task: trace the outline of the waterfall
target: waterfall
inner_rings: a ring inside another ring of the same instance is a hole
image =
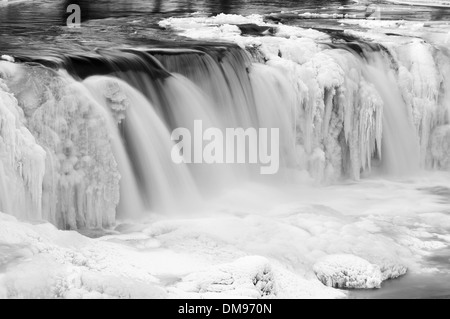
[[[18,64],[0,61],[0,209],[10,214],[29,219],[45,219],[64,229],[112,227],[117,219],[139,217],[149,212],[181,213],[200,206],[202,199],[211,197],[223,190],[250,181],[271,182],[258,174],[258,165],[178,165],[171,161],[171,131],[180,126],[194,131],[194,122],[202,119],[204,128],[279,128],[282,178],[288,178],[292,171],[305,172],[318,183],[332,183],[344,178],[359,179],[371,173],[373,167],[380,166],[383,173],[394,178],[425,168],[448,169],[450,109],[447,53],[419,41],[402,48],[377,46],[361,43],[320,44],[308,39],[266,37],[257,45],[240,47],[230,44],[204,45],[195,43],[185,49],[162,48],[142,50],[101,51],[87,55],[34,60],[26,57],[17,57]],[[422,74],[429,74],[426,80],[421,79]]]
[[[112,112],[123,112],[123,133],[129,158],[132,164],[138,187],[130,185],[134,188],[123,190],[127,192],[136,192],[137,188],[147,209],[166,210],[185,208],[188,201],[194,201],[198,196],[195,183],[186,167],[177,165],[172,162],[170,157],[172,144],[169,138],[170,134],[164,123],[157,115],[153,107],[143,95],[122,81],[99,77],[91,77],[83,82],[96,97],[97,101]]]
[[[388,65],[381,55],[374,54],[370,54],[367,76],[374,83],[384,102],[383,125],[383,140],[382,149],[383,169],[388,173],[392,175],[404,176],[418,171],[420,164],[420,149],[419,140],[413,123],[412,110],[407,108],[403,99],[392,70],[386,67]]]

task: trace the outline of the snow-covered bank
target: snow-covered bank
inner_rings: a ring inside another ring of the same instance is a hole
[[[0,215],[0,292],[4,298],[346,298],[346,292],[325,287],[315,276],[320,268],[345,273],[346,267],[354,267],[353,260],[360,258],[367,261],[368,268],[361,263],[361,270],[355,270],[355,276],[346,271],[350,283],[373,283],[366,287],[378,287],[382,280],[403,274],[406,268],[410,269],[410,277],[423,273],[438,277],[450,270],[444,264],[430,263],[427,259],[449,245],[450,217],[447,214],[449,203],[445,192],[434,192],[434,188],[450,189],[448,176],[425,176],[404,183],[373,180],[362,183],[334,186],[330,188],[301,187],[301,188],[268,188],[259,185],[245,185],[243,189],[231,191],[221,201],[214,201],[205,211],[186,219],[170,218],[155,215],[149,221],[120,223],[115,232],[98,239],[89,239],[75,232],[63,232],[48,224],[25,224],[7,215]],[[333,255],[352,255],[351,257],[336,258]],[[346,264],[346,258],[350,260],[353,266]]]
[[[273,298],[277,296],[305,298],[327,297],[331,298],[344,297],[343,293],[327,289],[314,280],[299,277],[279,263],[272,263],[266,258],[248,256],[237,248],[215,240],[206,232],[184,230],[193,223],[189,221],[163,221],[131,234],[105,237],[99,240],[92,240],[73,232],[65,232],[59,231],[49,224],[33,225],[19,222],[6,215],[0,215],[0,298],[187,298],[209,298],[213,297],[234,298]],[[214,220],[204,220],[203,223],[210,223],[214,226],[218,226]],[[195,224],[203,222],[199,219]]]
[[[387,266],[383,268],[372,264],[366,260],[352,255],[330,255],[318,261],[314,267],[314,270],[319,280],[323,282],[327,286],[335,288],[348,289],[379,289],[384,281],[401,277],[407,273],[407,268],[400,265]]]

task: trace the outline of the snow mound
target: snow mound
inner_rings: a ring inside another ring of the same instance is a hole
[[[158,23],[160,27],[166,29],[171,29],[186,37],[196,39],[206,39],[214,41],[221,40],[232,41],[243,47],[247,46],[255,41],[258,43],[261,38],[245,37],[241,36],[242,32],[238,26],[247,25],[255,25],[259,27],[266,27],[273,30],[275,36],[280,38],[303,37],[323,41],[331,39],[327,34],[314,30],[284,25],[280,23],[278,24],[273,24],[265,22],[263,16],[259,15],[253,15],[245,16],[221,14],[213,17],[192,17],[182,18],[174,17],[162,20]]]
[[[15,62],[14,58],[8,55],[1,55],[0,58],[0,60],[8,61],[9,62],[13,62],[11,63]]]
[[[165,28],[172,28],[178,30],[193,28],[197,28],[204,25],[208,25],[212,26],[219,25],[228,25],[251,24],[266,25],[263,20],[263,16],[259,15],[252,15],[245,17],[246,16],[234,15],[221,14],[211,17],[199,17],[177,18],[170,18],[163,20],[159,23],[160,27]]]
[[[128,266],[120,263],[126,259],[131,265],[131,257],[122,255],[134,251],[123,249],[122,245],[112,244],[89,239],[75,232],[66,232],[60,231],[50,224],[33,225],[20,222],[13,217],[0,213],[0,299],[6,298],[13,299],[86,299],[97,298],[107,299],[114,298],[153,299],[166,297],[165,289],[157,285],[156,279],[149,274],[147,269],[140,272],[134,265]]]
[[[244,257],[232,263],[217,266],[207,270],[191,274],[187,276],[173,288],[168,291],[178,295],[182,292],[189,294],[198,294],[202,297],[207,298],[249,298],[253,299],[274,298],[277,294],[274,276],[271,265],[265,257]]]
[[[372,264],[366,260],[353,255],[330,255],[317,262],[314,267],[314,271],[321,282],[325,285],[331,287],[343,289],[380,289],[383,281],[399,277],[406,274],[406,268],[401,266],[385,266],[381,267],[377,265]]]

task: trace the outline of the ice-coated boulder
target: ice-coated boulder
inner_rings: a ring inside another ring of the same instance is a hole
[[[232,263],[219,265],[206,270],[188,275],[171,290],[172,294],[192,297],[199,293],[204,298],[246,298],[255,299],[274,298],[277,293],[274,275],[269,261],[265,258],[257,256],[252,256],[239,259]]]
[[[383,281],[399,277],[407,273],[406,267],[399,266],[393,267],[380,266],[375,265],[364,259],[353,255],[330,255],[318,261],[314,266],[314,271],[317,277],[324,285],[335,288],[344,289],[380,289]],[[391,274],[389,268],[393,270]]]

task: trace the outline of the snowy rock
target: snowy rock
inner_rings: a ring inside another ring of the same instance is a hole
[[[248,298],[256,299],[276,297],[276,289],[274,276],[269,261],[262,257],[244,257],[232,263],[217,266],[205,271],[191,274],[184,278],[182,282],[176,285],[176,287],[171,289],[173,293],[177,295],[183,294],[199,294],[207,298],[219,297]]]
[[[1,57],[0,55],[0,59],[3,60],[10,62],[15,62],[15,59],[12,57],[8,55],[2,55]]]
[[[325,285],[331,287],[343,289],[376,289],[380,288],[383,281],[401,276],[406,273],[406,268],[399,266],[385,267],[381,268],[380,266],[372,264],[366,260],[356,256],[350,255],[330,255],[317,262],[314,267],[314,271],[321,282]]]
[[[383,281],[394,279],[404,276],[408,272],[408,268],[403,265],[399,264],[391,263],[387,262],[389,263],[383,263],[379,265],[383,277]]]

